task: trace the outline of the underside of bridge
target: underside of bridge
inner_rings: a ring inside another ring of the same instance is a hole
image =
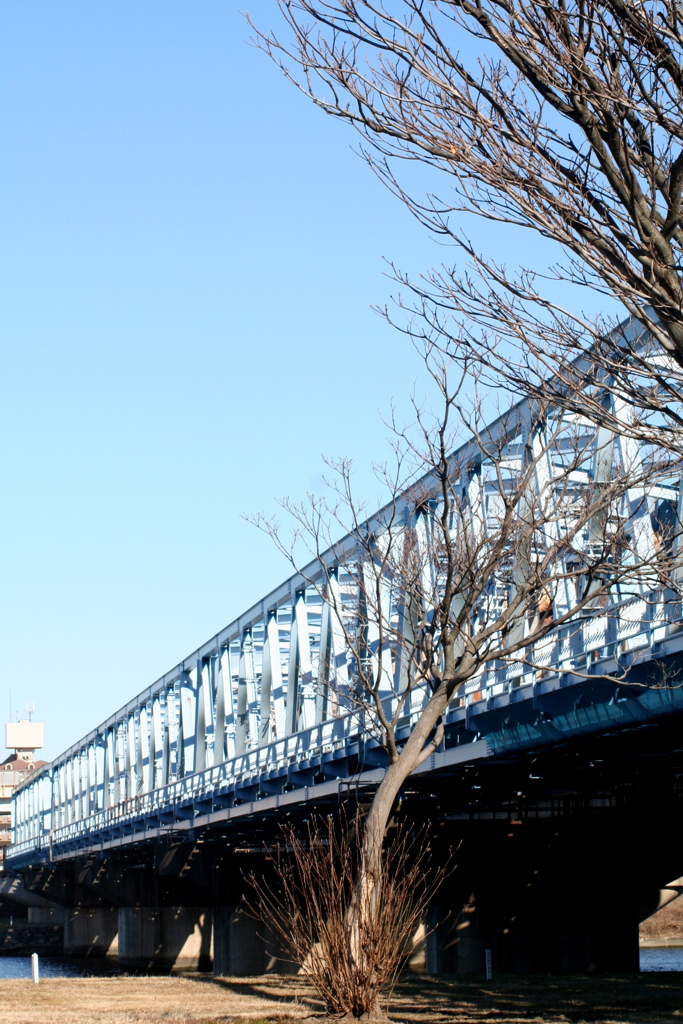
[[[563,743],[458,762],[411,778],[397,805],[397,814],[428,829],[434,864],[451,858],[453,867],[427,912],[426,968],[429,973],[482,973],[487,949],[491,950],[494,970],[501,973],[562,972],[630,972],[638,970],[638,923],[657,909],[660,889],[683,874],[680,823],[683,806],[683,714],[615,731],[598,732]],[[179,830],[158,830],[156,836],[103,849],[61,854],[48,863],[23,868],[26,888],[65,908],[65,950],[81,955],[117,955],[122,966],[145,969],[194,968],[232,976],[293,969],[275,942],[240,904],[249,891],[248,876],[272,873],[272,847],[280,838],[283,819],[303,829],[313,814],[351,814],[370,800],[373,791],[372,772],[360,765],[356,780],[330,794],[291,805],[283,818],[283,808]]]

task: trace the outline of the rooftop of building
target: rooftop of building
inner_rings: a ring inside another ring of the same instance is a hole
[[[4,761],[0,762],[0,772],[5,771],[13,771],[20,772],[31,771],[41,767],[49,762],[39,759],[34,760],[21,758],[15,753],[11,753]]]

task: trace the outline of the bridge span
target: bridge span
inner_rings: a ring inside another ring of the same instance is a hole
[[[280,824],[368,802],[388,763],[376,729],[338,694],[353,685],[356,665],[320,580],[336,588],[336,606],[354,608],[354,575],[347,570],[357,553],[357,536],[350,534],[251,608],[19,787],[15,796],[14,841],[6,860],[28,889],[64,908],[66,947],[73,952],[114,955],[127,966],[213,966],[217,973],[250,974],[277,967],[276,950],[238,906],[249,869],[267,871]],[[683,613],[676,583],[654,580],[629,588],[554,629],[522,659],[502,657],[489,663],[457,692],[446,714],[443,743],[404,786],[397,813],[428,823],[434,851],[457,848],[457,869],[430,911],[426,958],[429,971],[482,971],[484,949],[492,949],[496,970],[637,970],[637,921],[656,907],[659,890],[683,874],[679,824],[683,801]],[[661,481],[624,498],[631,510],[635,549],[655,551],[663,521],[681,522],[683,491],[678,481]],[[487,438],[504,444],[508,466],[521,466],[534,422],[529,403],[522,402],[487,428]],[[599,460],[644,458],[634,441],[616,436],[597,442],[580,487],[596,478]],[[396,739],[405,740],[428,695],[417,689],[405,704]],[[397,508],[406,530],[434,512],[427,501],[417,511],[406,495]],[[386,672],[383,701],[390,711],[401,697],[401,665]],[[484,514],[497,495],[479,466]],[[454,455],[454,465],[470,465],[466,446]],[[377,640],[369,630],[368,658],[377,657]],[[383,524],[382,510],[370,521],[375,531]]]

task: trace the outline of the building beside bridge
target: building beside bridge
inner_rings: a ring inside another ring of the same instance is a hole
[[[0,871],[4,870],[4,852],[11,845],[12,827],[12,798],[15,788],[27,778],[36,768],[40,768],[48,763],[44,761],[26,761],[15,753],[11,753],[4,761],[0,762]]]
[[[0,764],[0,871],[4,870],[4,853],[11,843],[12,819],[12,798],[15,788],[37,769],[43,768],[48,762],[35,758],[35,751],[43,747],[43,725],[29,720],[22,720],[17,722],[7,723],[5,739],[7,748],[12,751]]]
[[[36,771],[46,766],[47,761],[35,758],[36,750],[43,747],[43,725],[27,720],[6,724],[6,747],[12,750],[0,764],[0,916],[12,919],[16,916],[20,917],[30,913],[29,906],[48,905],[39,897],[27,893],[19,880],[11,878],[5,870],[5,853],[11,844],[12,834],[12,799],[15,789]]]

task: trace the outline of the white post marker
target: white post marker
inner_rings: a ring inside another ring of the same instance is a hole
[[[490,949],[485,949],[485,962],[486,980],[488,981],[492,980],[492,958]]]
[[[39,958],[37,953],[33,953],[31,956],[31,969],[32,979],[33,983],[38,984],[39,982]]]

